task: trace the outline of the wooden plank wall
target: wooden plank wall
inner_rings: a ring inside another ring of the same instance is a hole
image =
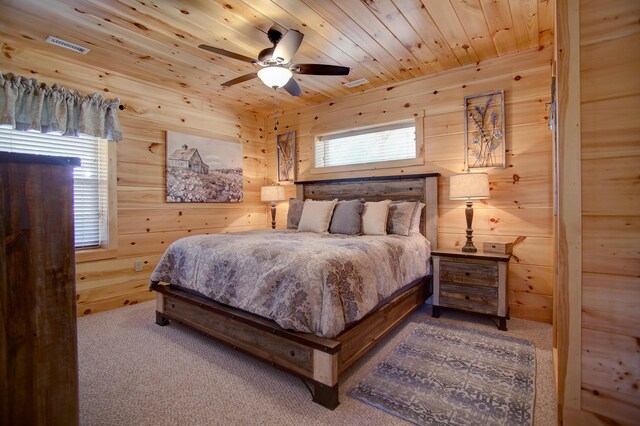
[[[182,93],[177,89],[165,88],[153,83],[153,75],[146,81],[126,76],[116,71],[86,66],[80,62],[58,57],[54,52],[58,47],[46,45],[42,50],[27,48],[10,35],[0,33],[3,53],[0,64],[0,71],[32,77],[49,84],[57,83],[65,87],[87,93],[98,92],[109,98],[118,96],[127,108],[119,114],[125,137],[117,146],[117,174],[118,250],[114,259],[77,263],[77,284],[78,314],[83,315],[152,299],[153,295],[147,291],[149,276],[166,247],[175,240],[188,235],[236,231],[266,227],[266,206],[260,200],[260,188],[265,182],[265,146],[262,127],[265,117],[254,113],[239,111],[212,100]],[[242,143],[244,160],[244,202],[212,204],[165,203],[165,130],[170,130]],[[142,272],[134,272],[135,260],[141,260],[144,266]]]
[[[439,197],[439,247],[459,247],[464,244],[464,203],[448,200],[448,176],[464,170],[464,127],[463,96],[499,89],[505,89],[506,106],[507,168],[490,170],[491,198],[474,204],[474,242],[481,247],[484,241],[515,242],[514,256],[510,269],[509,304],[512,316],[550,322],[552,314],[553,257],[552,228],[552,134],[548,128],[548,113],[546,103],[550,102],[551,48],[545,47],[471,65],[364,92],[359,92],[311,107],[285,111],[279,118],[279,130],[274,130],[273,115],[266,120],[268,181],[276,180],[275,134],[294,129],[297,135],[298,180],[307,180],[344,177],[440,172]],[[315,136],[319,134],[396,121],[423,115],[424,119],[425,165],[417,166],[325,174],[311,174],[312,146]],[[285,202],[278,204],[277,227],[285,227],[287,206]],[[289,198],[296,195],[292,185],[287,191]]]
[[[582,410],[596,415],[588,417],[604,424],[636,424],[640,418],[640,354],[638,347],[640,332],[640,123],[637,116],[640,106],[640,4],[637,0],[617,0],[608,2],[606,7],[594,0],[580,0],[580,89],[582,196],[582,357],[581,403]]]
[[[579,0],[569,0],[557,3],[556,38],[554,53],[557,98],[557,125],[555,129],[557,171],[555,191],[558,197],[558,214],[555,222],[556,238],[556,285],[554,289],[554,354],[559,423],[563,420],[563,407],[580,407],[581,369],[581,313],[579,308],[581,297],[582,254],[581,247],[581,194],[579,189],[581,185],[580,142],[580,74],[579,15],[575,12],[579,7]]]

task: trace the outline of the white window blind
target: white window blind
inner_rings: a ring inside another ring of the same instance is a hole
[[[386,161],[410,159],[416,158],[416,139],[415,122],[387,126],[320,137],[315,144],[315,168],[379,162]]]
[[[71,137],[33,132],[18,131],[0,127],[0,151],[70,157],[76,157],[81,159],[81,167],[74,168],[74,209],[75,243],[76,249],[96,248],[105,242],[108,224],[107,220],[108,210],[107,188],[108,182],[107,178],[108,168],[107,141],[98,138],[85,136],[77,137]]]

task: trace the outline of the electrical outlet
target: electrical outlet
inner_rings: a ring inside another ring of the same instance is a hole
[[[138,260],[134,261],[134,271],[137,272],[141,272],[143,268],[143,261],[141,260]]]

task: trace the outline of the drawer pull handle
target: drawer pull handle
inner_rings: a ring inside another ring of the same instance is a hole
[[[470,273],[469,272],[465,272],[465,276],[468,276],[466,277],[470,276]]]

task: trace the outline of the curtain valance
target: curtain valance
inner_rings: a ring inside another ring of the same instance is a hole
[[[55,84],[51,87],[34,79],[17,76],[11,73],[5,74],[0,73],[0,125],[10,125],[13,129],[22,130],[35,130],[43,133],[58,132],[66,136],[77,136],[81,134],[117,141],[122,140],[122,132],[117,115],[120,99],[106,100],[96,93],[86,96],[59,86]]]

